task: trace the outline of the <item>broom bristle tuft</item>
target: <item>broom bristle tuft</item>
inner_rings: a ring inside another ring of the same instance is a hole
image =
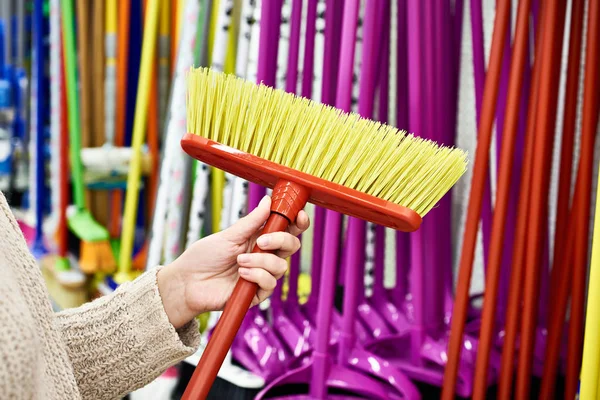
[[[107,241],[97,241],[91,242],[82,240],[80,247],[80,258],[79,262],[81,271],[87,274],[99,272],[111,273],[114,272],[117,266],[114,257],[110,243]]]
[[[409,208],[422,216],[428,213],[466,171],[467,155],[463,150],[441,146],[432,141],[420,138],[391,126],[363,118],[355,113],[350,113],[276,89],[246,81],[240,78],[205,68],[196,68],[188,73],[187,128],[189,132],[285,166],[377,197]]]

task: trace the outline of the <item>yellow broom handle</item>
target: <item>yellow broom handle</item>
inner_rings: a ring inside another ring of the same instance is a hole
[[[144,30],[141,61],[135,110],[132,143],[132,157],[128,176],[121,242],[119,266],[119,276],[114,278],[120,283],[126,279],[126,275],[131,271],[132,255],[136,214],[137,209],[141,174],[142,157],[141,156],[142,148],[145,138],[147,120],[146,115],[148,111],[152,65],[154,59],[158,26],[159,0],[148,0],[146,16],[144,24]]]
[[[580,389],[580,399],[595,399],[599,393],[598,381],[600,378],[600,183],[597,188],[593,238],[591,260],[587,305],[583,354]]]

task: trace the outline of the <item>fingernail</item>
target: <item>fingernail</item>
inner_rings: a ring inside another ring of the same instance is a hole
[[[246,263],[250,261],[250,255],[248,254],[242,254],[238,256],[238,263]]]
[[[245,268],[239,268],[238,271],[241,276],[245,276],[249,275],[249,269]]]
[[[261,200],[259,204],[260,205],[264,204],[267,200],[268,202],[269,196],[267,195],[265,195]]]
[[[264,247],[268,245],[270,241],[270,237],[267,235],[262,235],[264,236],[260,236],[257,240],[257,244],[261,247]]]

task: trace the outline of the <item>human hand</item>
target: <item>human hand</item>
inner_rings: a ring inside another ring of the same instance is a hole
[[[252,304],[256,305],[265,300],[273,291],[279,278],[283,277],[288,265],[286,259],[300,249],[300,242],[297,236],[309,227],[309,219],[305,211],[300,211],[294,224],[289,227],[287,232],[276,232],[261,236],[262,228],[270,214],[271,199],[267,195],[253,211],[230,227],[224,230],[197,241],[172,263],[161,269],[157,276],[158,285],[165,310],[171,323],[176,329],[184,325],[203,312],[221,310],[231,295],[239,277],[258,284],[259,288]],[[256,243],[263,250],[271,253],[250,253]]]

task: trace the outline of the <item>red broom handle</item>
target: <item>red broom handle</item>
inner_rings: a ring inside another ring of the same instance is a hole
[[[555,293],[558,282],[559,270],[566,267],[558,262],[563,259],[562,252],[565,252],[566,237],[568,225],[573,157],[573,150],[576,127],[577,102],[582,39],[584,8],[584,0],[574,0],[572,6],[569,41],[568,68],[565,98],[565,104],[561,145],[561,155],[559,173],[559,182],[557,198],[556,217],[554,244],[553,266],[551,272],[551,293]],[[549,300],[553,301],[554,295]]]
[[[588,239],[591,202],[590,190],[592,186],[592,182],[594,159],[594,147],[598,117],[598,73],[600,50],[597,40],[600,35],[600,0],[590,0],[588,10],[588,25],[587,40],[585,73],[580,164],[582,175],[581,194],[582,198],[575,233],[575,243],[571,306],[571,312],[567,358],[567,368],[565,390],[565,398],[575,398],[578,386],[582,355],[586,282],[588,258]]]
[[[255,283],[239,279],[225,307],[221,316],[184,393],[182,400],[197,400],[206,399],[220,368],[233,341],[256,294],[258,287]],[[295,221],[298,212],[303,208],[307,201],[309,192],[304,188],[291,182],[279,181],[275,187],[272,195],[271,214],[263,230],[263,234],[275,232],[285,231],[291,222]],[[251,253],[267,253],[256,245]]]
[[[517,376],[515,398],[520,399],[526,399],[530,397],[531,372],[533,359],[535,332],[537,324],[537,308],[538,302],[541,247],[545,204],[549,174],[549,163],[554,134],[556,84],[555,74],[557,53],[555,51],[562,42],[562,35],[564,24],[564,10],[567,3],[563,0],[555,0],[545,3],[543,35],[541,42],[540,75],[538,101],[536,116],[536,129],[531,182],[531,201],[528,218],[528,229],[527,252],[525,256],[522,322],[519,357]]]
[[[519,4],[512,62],[510,68],[509,88],[501,154],[500,167],[497,192],[493,218],[491,240],[487,269],[482,318],[476,362],[473,395],[473,400],[482,400],[486,397],[487,385],[487,375],[490,351],[492,346],[498,292],[505,232],[505,222],[508,206],[512,176],[512,167],[514,159],[514,151],[519,113],[519,102],[527,53],[527,44],[529,29],[529,17],[531,5],[531,0],[523,0]]]
[[[570,268],[566,268],[566,263],[573,258],[575,243],[575,233],[578,228],[577,224],[578,214],[582,211],[579,206],[581,202],[580,188],[581,184],[581,174],[578,172],[572,207],[570,211],[567,228],[568,235],[565,235],[565,241],[564,248],[560,253],[561,259],[555,261],[555,266],[561,266],[560,270],[557,274],[557,282],[552,293],[553,302],[552,305],[552,313],[549,319],[543,372],[539,399],[551,399],[555,396],[556,375],[560,354],[560,346],[564,329],[563,328],[570,292],[572,277],[572,272]]]
[[[539,90],[539,83],[540,53],[538,44],[532,74],[533,80],[530,88],[528,110],[528,115],[526,131],[526,139],[523,168],[521,179],[516,232],[514,239],[514,250],[512,261],[510,284],[511,292],[509,297],[506,320],[504,343],[500,374],[498,400],[510,400],[512,392],[514,358],[516,340],[520,323],[520,308],[522,296],[521,284],[523,279],[527,231],[527,220],[526,216],[529,210],[531,177],[537,103],[537,97]],[[540,43],[543,24],[539,23],[536,33],[537,37],[536,44]]]
[[[483,191],[489,165],[489,153],[498,91],[504,44],[511,10],[510,1],[502,0],[498,2],[493,34],[489,68],[485,84],[482,112],[479,123],[479,134],[473,169],[473,175],[466,220],[464,238],[460,259],[459,274],[456,292],[456,297],[451,320],[451,331],[449,340],[448,359],[444,375],[441,400],[454,400],[455,386],[458,374],[464,329],[469,301],[469,292],[477,233],[481,212]]]

